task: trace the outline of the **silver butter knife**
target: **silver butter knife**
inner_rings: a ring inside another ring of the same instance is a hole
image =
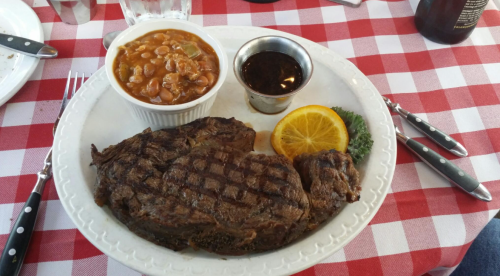
[[[386,104],[393,112],[398,113],[401,117],[407,121],[419,131],[428,137],[439,145],[445,149],[458,156],[463,157],[467,156],[468,153],[464,146],[445,133],[431,125],[417,116],[400,107],[399,103],[392,103],[386,96],[382,96]]]
[[[9,49],[26,55],[35,57],[40,58],[53,58],[57,57],[58,53],[56,49],[48,45],[39,42],[24,38],[16,36],[4,34],[0,34],[0,46],[2,46]]]
[[[347,6],[351,7],[356,8],[360,6],[362,2],[362,0],[329,0],[329,1],[333,2]],[[333,14],[332,17],[334,16]]]
[[[414,140],[400,132],[397,126],[394,125],[397,139],[401,142],[428,165],[461,189],[478,199],[488,202],[492,200],[492,196],[485,186],[472,177],[450,161],[424,145]]]

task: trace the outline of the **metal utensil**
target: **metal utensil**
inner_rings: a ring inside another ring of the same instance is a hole
[[[32,233],[34,229],[43,191],[45,184],[52,175],[52,147],[48,153],[44,161],[43,169],[37,173],[38,178],[34,188],[17,219],[5,245],[0,261],[0,276],[13,276],[18,275],[28,248]],[[59,114],[54,124],[53,131],[54,136],[57,126],[68,103],[68,94],[70,86],[71,76],[70,70],[68,77],[66,86]],[[76,73],[74,80],[71,97],[75,96],[78,80],[78,73]],[[83,84],[85,75],[83,73],[81,80],[81,84]]]
[[[301,45],[294,41],[284,37],[276,36],[265,36],[256,38],[244,44],[236,53],[233,63],[234,74],[241,85],[245,88],[251,105],[256,109],[264,113],[272,114],[280,112],[286,109],[289,105],[294,97],[301,89],[307,85],[313,73],[313,65],[312,60],[307,52]],[[280,95],[267,95],[254,90],[246,84],[243,78],[241,69],[243,64],[250,56],[263,51],[273,51],[286,54],[293,58],[299,63],[302,70],[303,80],[302,84],[295,90],[289,93]]]
[[[21,37],[10,35],[4,34],[0,34],[0,45],[11,50],[30,56],[41,58],[54,58],[58,56],[58,51],[54,48],[48,45],[35,41]]]
[[[463,157],[467,156],[468,153],[464,146],[445,133],[431,125],[417,116],[400,107],[399,103],[392,103],[386,96],[382,96],[386,104],[393,112],[397,113],[419,131],[428,137],[436,143],[445,149],[458,156]]]
[[[353,7],[355,8],[360,6],[362,2],[362,0],[329,0],[329,1],[344,5],[346,6]]]
[[[462,170],[452,162],[430,149],[400,132],[397,126],[395,126],[396,138],[428,165],[461,189],[480,200],[489,202],[493,199],[491,195],[484,185],[483,185],[471,176]]]
[[[108,33],[103,37],[103,45],[106,50],[107,50],[113,41],[122,31],[116,31]]]

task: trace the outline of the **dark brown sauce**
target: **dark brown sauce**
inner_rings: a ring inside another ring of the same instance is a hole
[[[301,85],[303,77],[302,74],[302,70],[298,62],[293,58],[288,55],[279,52],[269,51],[264,51],[250,56],[244,63],[242,67],[243,79],[249,87],[258,92],[269,95],[282,95],[294,91]]]

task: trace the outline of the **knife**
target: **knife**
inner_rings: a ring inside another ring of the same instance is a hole
[[[397,126],[394,125],[397,139],[401,142],[428,165],[461,189],[478,199],[488,202],[492,200],[492,196],[491,195],[484,185],[483,185],[471,176],[462,170],[452,162],[422,144],[400,132]]]
[[[56,49],[48,45],[35,41],[21,37],[10,35],[4,34],[0,34],[0,45],[11,50],[30,56],[41,58],[53,58],[57,57],[58,53]]]
[[[457,156],[464,157],[468,155],[468,153],[464,146],[455,140],[451,137],[422,119],[415,115],[400,107],[399,103],[392,103],[386,96],[382,96],[386,104],[393,112],[397,113],[419,131],[428,137],[432,140],[439,145]]]
[[[329,0],[329,1],[344,5],[354,8],[356,8],[360,6],[362,2],[362,0]]]

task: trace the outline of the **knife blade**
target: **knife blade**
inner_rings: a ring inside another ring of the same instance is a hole
[[[362,0],[328,0],[332,2],[333,2],[347,6],[354,8],[356,8],[360,6],[362,2]]]
[[[2,46],[9,49],[26,55],[35,57],[40,58],[54,58],[58,56],[58,51],[54,48],[48,45],[32,40],[21,37],[10,35],[4,34],[0,34],[0,46]]]
[[[408,148],[423,161],[433,169],[446,178],[451,182],[469,194],[480,200],[488,202],[492,200],[492,197],[487,188],[478,181],[450,161],[424,145],[409,137],[400,132],[397,126],[394,124],[397,139]]]
[[[442,131],[415,115],[400,107],[399,103],[392,103],[386,96],[382,96],[386,104],[393,112],[397,113],[420,132],[422,133],[439,145],[457,156],[464,157],[468,155],[468,153],[464,146],[448,135]]]

